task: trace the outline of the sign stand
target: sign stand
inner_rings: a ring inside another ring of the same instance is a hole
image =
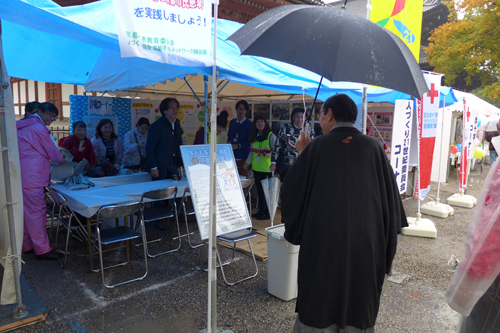
[[[417,154],[418,158],[418,171],[417,177],[418,204],[417,217],[407,217],[407,221],[409,226],[402,228],[402,233],[403,235],[420,237],[437,238],[437,230],[433,222],[429,219],[421,218],[420,208],[420,190],[419,188],[421,183],[420,178],[420,148],[421,126],[418,126],[419,133],[418,138],[418,150]],[[422,123],[421,114],[418,110],[418,123],[421,124]],[[421,106],[418,108],[421,109]]]

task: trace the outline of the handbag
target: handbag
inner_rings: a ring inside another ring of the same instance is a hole
[[[146,156],[142,154],[139,147],[137,147],[139,153],[140,159],[140,163],[137,165],[126,166],[125,168],[132,170],[137,170],[144,169],[146,165]],[[134,134],[137,144],[139,144],[137,136],[135,132],[134,133]]]

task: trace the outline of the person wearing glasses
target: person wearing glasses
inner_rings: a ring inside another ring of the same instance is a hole
[[[245,115],[251,110],[249,104],[244,100],[237,101],[236,108],[237,118],[231,120],[228,131],[228,139],[227,143],[231,143],[239,174],[246,177],[248,171],[243,168],[250,151],[250,147],[249,136],[252,123]]]
[[[161,102],[159,107],[162,117],[155,121],[149,128],[146,146],[146,154],[147,158],[146,165],[146,169],[151,175],[154,180],[170,179],[173,175],[178,175],[178,167],[182,166],[182,160],[180,152],[180,145],[182,145],[182,131],[180,121],[176,119],[179,108],[179,103],[177,99],[173,98],[166,98]]]
[[[44,198],[44,187],[50,185],[50,161],[64,165],[66,161],[53,141],[48,126],[58,118],[58,111],[55,105],[51,103],[41,103],[38,107],[38,112],[32,116],[16,122],[21,170],[24,214],[24,231],[22,251],[26,253],[34,252],[38,260],[55,260],[61,255],[51,249],[46,231],[47,220],[46,213],[46,206]]]

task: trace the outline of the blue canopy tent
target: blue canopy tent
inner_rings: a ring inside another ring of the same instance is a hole
[[[211,66],[178,57],[176,64],[166,64],[140,58],[121,58],[115,24],[115,19],[112,0],[105,0],[81,6],[61,7],[49,0],[0,0],[0,16],[2,23],[6,65],[10,76],[41,81],[84,85],[86,91],[110,91],[131,89],[148,86],[185,76],[199,74],[211,76]],[[231,42],[224,40],[240,27],[239,23],[218,19],[218,33],[217,67],[220,78],[230,81],[265,89],[299,95],[314,95],[320,79],[319,75],[294,66],[263,58],[247,56],[240,56],[239,49]],[[359,89],[361,85],[354,83],[333,83],[323,81],[322,92],[330,96],[337,92],[344,92]]]

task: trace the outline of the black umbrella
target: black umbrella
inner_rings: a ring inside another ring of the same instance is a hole
[[[304,68],[323,76],[331,81],[345,81],[361,83],[388,88],[421,98],[428,89],[418,64],[410,50],[396,35],[384,28],[343,8],[326,7],[307,5],[287,5],[274,8],[261,14],[250,21],[233,34],[227,39],[236,43],[244,55],[260,56],[281,61]]]

